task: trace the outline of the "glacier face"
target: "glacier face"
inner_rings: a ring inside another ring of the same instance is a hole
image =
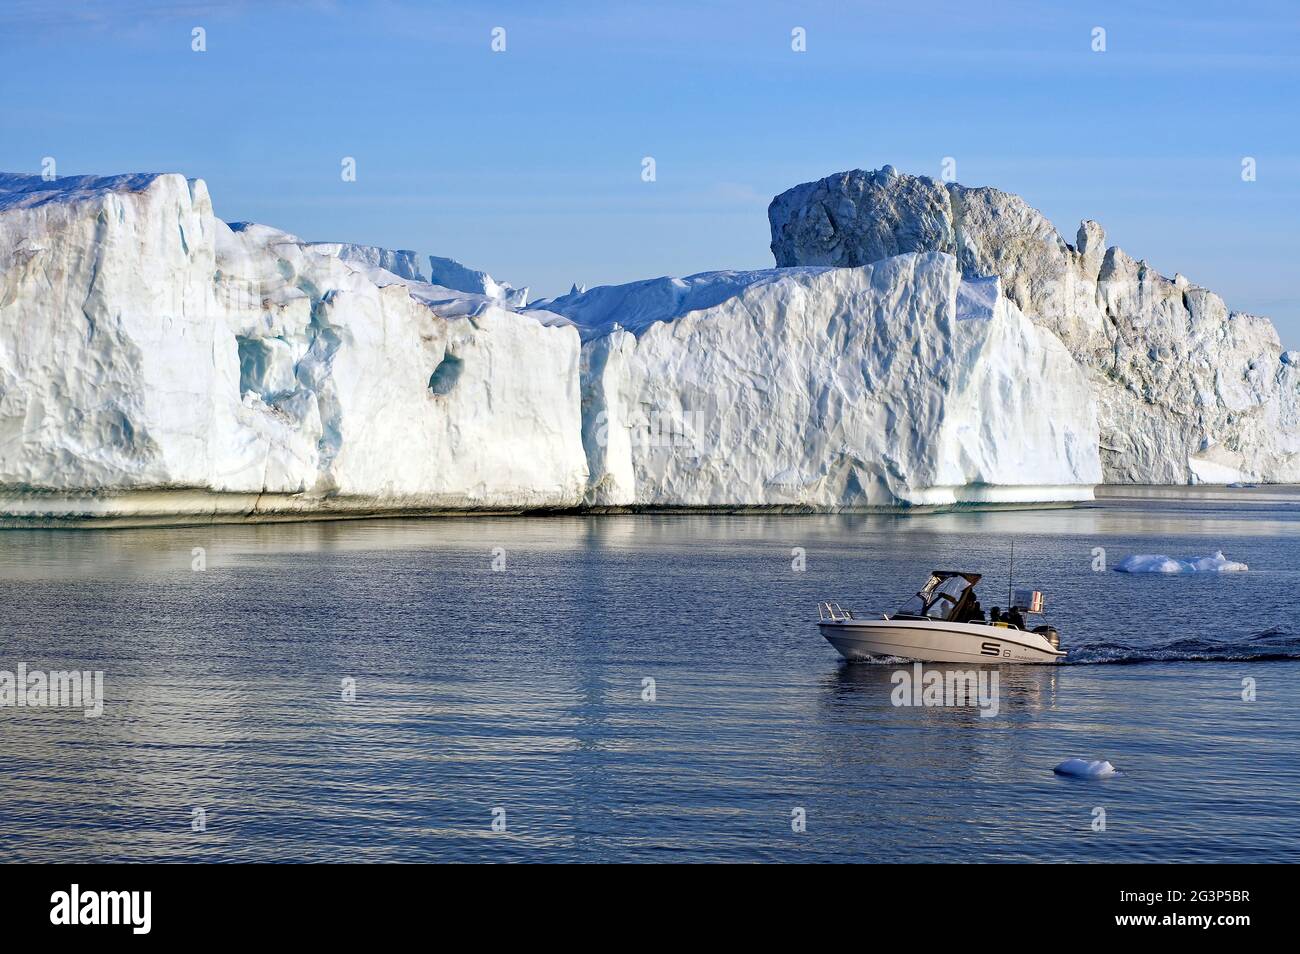
[[[1177,276],[1169,280],[1116,247],[1106,247],[1104,230],[1095,222],[1082,222],[1073,245],[1066,244],[1050,221],[1017,196],[989,188],[972,188],[899,173],[887,166],[876,172],[855,170],[797,186],[774,199],[769,209],[773,253],[778,266],[858,266],[906,252],[940,251],[955,255],[964,276],[999,276],[1006,295],[1037,324],[1052,331],[1086,369],[1099,406],[1100,443],[1106,483],[1162,483],[1253,481],[1300,482],[1300,353],[1285,351],[1268,319],[1229,310],[1220,297]]]
[[[1100,476],[1095,405],[1082,372],[1056,336],[1024,318],[993,281],[962,282],[952,255],[905,254],[859,268],[798,268],[714,273],[601,287],[541,304],[573,320],[583,333],[584,440],[591,477],[591,506],[779,506],[816,509],[949,505],[972,502],[1089,500]]]
[[[45,180],[32,176],[0,176],[0,486],[6,514],[150,517],[440,509],[567,507],[580,503],[586,486],[578,376],[578,332],[559,316],[513,310],[487,296],[466,294],[403,277],[375,263],[319,248],[264,225],[229,226],[214,217],[205,184],[175,175]]]
[[[602,287],[527,306],[525,292],[447,259],[360,245],[308,242],[269,226],[216,219],[204,182],[165,174],[44,180],[34,176],[0,176],[0,520],[147,522],[482,509],[503,510],[584,506],[864,508],[1087,499],[1100,476],[1096,408],[1084,374],[1052,331],[1028,321],[995,280],[963,280],[956,257],[940,252],[904,253],[871,265],[723,272]]]

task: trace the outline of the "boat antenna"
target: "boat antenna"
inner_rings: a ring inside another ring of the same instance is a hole
[[[1014,608],[1012,605],[1013,598],[1012,594],[1013,586],[1014,562],[1014,537],[1011,542],[1010,558],[1008,576],[1008,590],[1007,607],[1009,612]]]

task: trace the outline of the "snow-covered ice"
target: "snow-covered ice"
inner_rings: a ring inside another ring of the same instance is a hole
[[[524,308],[528,299],[528,287],[517,288],[505,282],[498,281],[486,272],[468,267],[450,258],[429,255],[430,275],[429,280],[435,284],[457,290],[481,294],[511,308]]]
[[[1160,573],[1167,574],[1190,573],[1220,573],[1243,572],[1248,570],[1248,564],[1230,560],[1220,550],[1209,555],[1180,560],[1163,555],[1143,554],[1129,556],[1114,567],[1117,572],[1128,573]]]
[[[309,246],[312,250],[337,257],[350,263],[388,271],[399,277],[417,283],[429,284],[455,292],[465,292],[509,309],[522,309],[527,305],[528,289],[515,287],[506,282],[498,281],[486,272],[468,267],[450,258],[423,254],[410,250],[392,250],[380,247],[346,243],[313,242]]]

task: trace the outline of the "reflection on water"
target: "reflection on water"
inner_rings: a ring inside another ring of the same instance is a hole
[[[106,711],[99,720],[61,709],[0,708],[0,824],[8,860],[1235,860],[1296,859],[1300,724],[1292,693],[1299,673],[1295,557],[1300,518],[1294,498],[1271,487],[1267,493],[1132,496],[1081,509],[922,516],[638,516],[447,519],[0,534],[1,665],[105,670]],[[848,665],[816,634],[814,603],[832,597],[865,611],[894,608],[937,565],[984,571],[984,604],[1006,588],[1006,555],[1015,537],[1018,584],[1041,587],[1074,660],[1129,664],[999,668],[999,711],[891,706],[893,665]],[[1136,577],[1092,570],[1097,546],[1112,564],[1133,552],[1192,554],[1220,548],[1252,570],[1232,577]],[[1102,783],[1060,779],[1050,768],[1072,755],[1110,758],[1125,774]],[[1106,806],[1110,830],[1093,833],[1091,809]],[[793,808],[807,811],[807,832],[791,831]],[[191,831],[192,809],[204,808],[207,831]],[[342,700],[341,679],[356,679],[356,701]],[[505,809],[507,831],[492,832],[493,809]],[[792,548],[805,549],[806,572],[792,570]],[[1242,701],[1243,678],[1257,682],[1256,701]]]

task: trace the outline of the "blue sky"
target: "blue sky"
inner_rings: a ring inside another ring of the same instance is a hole
[[[0,169],[39,172],[43,156],[55,157],[59,174],[176,171],[208,180],[219,217],[273,224],[310,239],[361,242],[449,255],[540,294],[659,275],[772,265],[765,205],[780,190],[840,170],[893,164],[904,171],[938,176],[943,157],[955,157],[959,181],[1017,191],[1052,218],[1070,242],[1081,217],[1098,218],[1114,243],[1171,276],[1176,270],[1224,295],[1230,307],[1272,315],[1288,347],[1300,348],[1300,295],[1294,230],[1300,222],[1300,7],[1292,3],[727,3],[166,3],[70,3],[7,0],[0,13]],[[792,28],[806,29],[807,52],[791,51]],[[1241,181],[1241,160],[1256,158],[1257,181]],[[191,51],[191,30],[206,29],[207,52]],[[356,158],[357,181],[339,176],[344,156]],[[656,182],[641,181],[644,156],[656,159]],[[1091,51],[1092,29],[1106,29],[1106,52]],[[489,47],[496,26],[506,28],[506,52]]]

